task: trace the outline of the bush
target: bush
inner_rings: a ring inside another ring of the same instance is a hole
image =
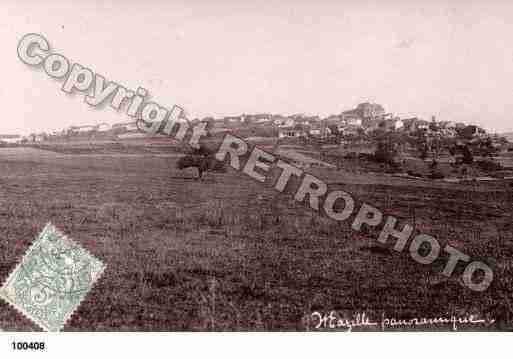
[[[391,165],[395,165],[395,159],[398,153],[398,152],[394,143],[387,140],[383,140],[378,142],[376,150],[374,154],[374,160],[381,163],[386,163]]]
[[[488,172],[490,172],[497,171],[502,169],[502,166],[498,162],[490,160],[481,160],[479,161],[475,161],[475,162],[481,170]]]

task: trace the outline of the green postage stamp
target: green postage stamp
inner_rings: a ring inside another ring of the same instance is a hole
[[[105,268],[104,264],[57,230],[52,224],[48,223],[24,256],[21,262],[10,275],[0,290],[0,296],[46,331],[58,331],[62,329],[67,321],[83,300]]]

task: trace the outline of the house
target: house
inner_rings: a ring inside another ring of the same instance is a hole
[[[403,121],[403,125],[402,130],[408,132],[414,132],[417,130],[417,126],[416,125],[418,121],[418,118],[416,117],[412,117],[414,118],[408,118],[401,120]]]
[[[317,123],[320,121],[320,117],[316,115],[317,116],[303,116],[295,119],[296,123],[308,126],[312,125],[313,123]]]
[[[477,126],[473,125],[469,125],[461,129],[457,130],[457,132],[460,136],[464,138],[471,139],[475,137],[486,137],[486,131],[483,129]]]
[[[487,135],[486,130],[480,127],[478,127],[477,132],[477,136],[483,138],[488,137],[488,133]]]
[[[86,125],[82,126],[72,126],[68,129],[68,133],[75,133],[79,134],[88,133],[96,130],[96,126],[90,125]]]
[[[28,137],[30,142],[41,142],[45,140],[47,136],[46,133],[41,133],[37,134],[30,134]]]
[[[373,103],[372,103],[367,102],[359,104],[356,108],[356,110],[362,118],[377,118],[381,117],[386,114],[385,113],[385,109],[381,105]]]
[[[242,118],[238,116],[228,116],[223,118],[223,121],[227,123],[236,123],[243,122]]]
[[[347,118],[346,121],[346,125],[349,126],[356,126],[361,127],[362,125],[362,119],[360,118],[353,117],[351,118]]]
[[[307,118],[307,116],[306,115],[302,113],[297,113],[299,114],[294,114],[289,116],[289,118],[291,118],[295,120],[301,120]]]
[[[427,130],[429,127],[430,122],[423,120],[418,120],[416,123],[416,128],[422,130]]]
[[[328,135],[332,134],[332,132],[329,127],[325,125],[320,125],[322,126],[316,126],[309,129],[308,134],[311,136],[315,137],[319,137],[323,138],[328,136]]]
[[[286,118],[286,117],[280,114],[275,114],[271,116],[270,119],[271,124],[276,125],[278,125],[283,122]]]
[[[130,121],[132,122],[118,123],[112,125],[112,129],[127,131],[134,131],[138,130],[137,123],[134,121]]]
[[[112,125],[111,125],[107,123],[101,123],[96,126],[96,130],[99,132],[106,132],[112,129]]]
[[[309,134],[315,136],[321,136],[322,130],[321,128],[312,128],[309,130]]]
[[[254,114],[244,115],[235,117],[233,118],[237,118],[241,121],[239,122],[252,123],[261,123],[266,122],[270,120],[272,116],[270,114],[262,113],[257,113],[259,114]]]
[[[448,121],[443,121],[439,122],[440,129],[441,128],[456,128],[456,124],[454,122]]]
[[[276,115],[272,117],[272,124],[279,127],[293,127],[296,123],[296,121],[294,119],[280,115]]]
[[[449,127],[447,128],[443,128],[440,130],[441,134],[445,137],[449,137],[453,138],[457,136],[457,132],[455,128],[451,128]]]
[[[446,121],[444,121],[439,123],[440,129],[441,134],[445,137],[455,137],[457,136],[456,125],[454,122]]]
[[[278,137],[281,138],[296,138],[305,137],[306,135],[305,131],[301,129],[289,128],[281,130],[280,129]]]
[[[391,128],[395,131],[402,129],[404,126],[404,122],[399,118],[393,118],[395,119],[388,120],[386,120],[391,122]]]
[[[64,130],[56,130],[52,131],[50,135],[53,136],[65,136],[67,134],[67,130],[63,129]]]
[[[16,143],[20,143],[22,140],[23,139],[21,135],[0,135],[0,142],[5,143],[13,144]]]

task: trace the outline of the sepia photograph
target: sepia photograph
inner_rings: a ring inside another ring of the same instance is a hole
[[[275,332],[370,332],[445,332],[512,332],[513,326],[513,64],[513,4],[506,1],[414,1],[298,0],[272,1],[199,0],[195,1],[7,0],[0,4],[1,71],[0,180],[0,331],[12,333],[43,332]],[[44,337],[9,337],[8,352],[46,350]]]

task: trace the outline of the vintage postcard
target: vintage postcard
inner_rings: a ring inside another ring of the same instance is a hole
[[[3,85],[0,91],[0,239],[0,330],[10,332],[303,332],[370,332],[510,332],[513,327],[513,106],[510,98],[513,81],[513,5],[505,1],[230,1],[53,1],[7,0],[0,5]],[[44,342],[12,342],[12,350],[40,350]]]

